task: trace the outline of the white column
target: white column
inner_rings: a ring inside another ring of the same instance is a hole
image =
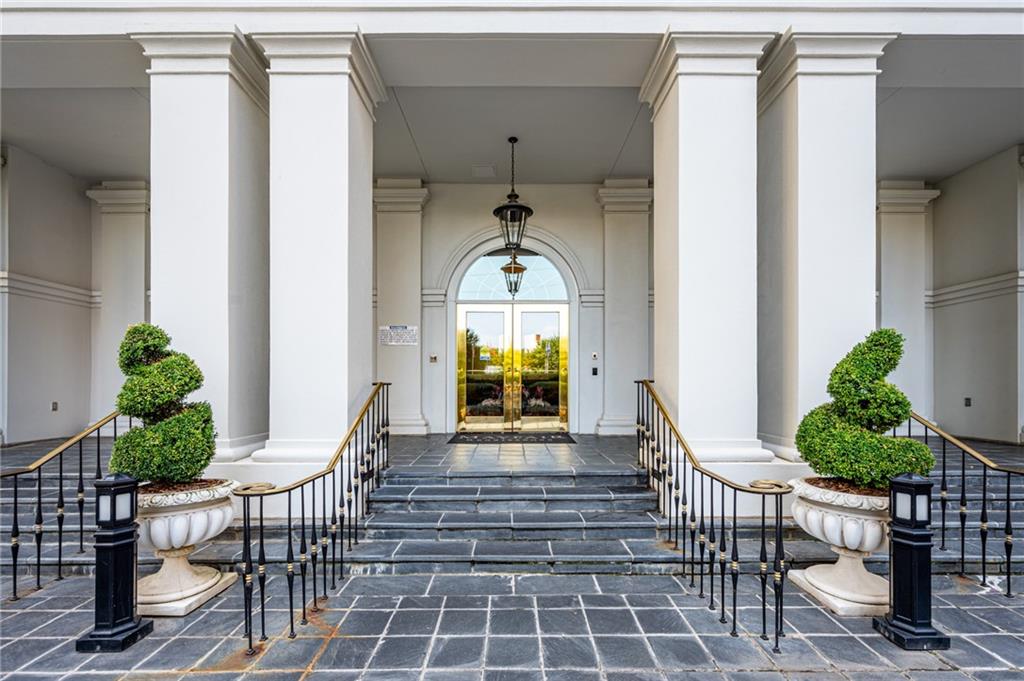
[[[124,378],[117,363],[117,350],[127,326],[147,320],[149,212],[149,192],[145,182],[107,181],[88,190],[85,194],[97,204],[99,214],[94,239],[98,240],[93,267],[96,275],[94,281],[100,293],[100,304],[95,316],[92,349],[92,375],[91,422],[111,413]]]
[[[603,206],[604,224],[604,357],[603,402],[603,413],[597,425],[598,435],[627,435],[635,433],[635,380],[648,377],[649,363],[649,236],[652,193],[647,178],[635,179],[608,179],[597,193],[597,200]]]
[[[368,393],[374,379],[372,286],[373,282],[372,177],[373,109],[386,95],[363,39],[356,33],[306,34],[255,34],[254,38],[269,59],[271,124],[270,129],[270,437],[264,450],[253,455],[259,461],[323,462],[333,452]]]
[[[217,433],[217,462],[241,459],[263,444],[267,436],[268,334],[268,148],[267,81],[262,60],[240,33],[226,32],[135,34],[151,61],[150,77],[152,210],[151,217],[151,319],[172,335],[172,347],[193,357],[205,375],[205,385],[194,397],[211,402]]]
[[[683,433],[705,460],[771,460],[757,437],[756,188],[756,123],[757,61],[771,36],[758,34],[702,34],[668,33],[641,88],[641,98],[652,106],[654,126],[654,375],[658,391],[674,413]]]
[[[376,261],[377,326],[402,325],[417,327],[417,345],[379,345],[377,349],[377,375],[379,380],[392,382],[390,394],[390,420],[392,433],[401,434],[426,434],[428,430],[422,407],[422,323],[421,314],[422,266],[422,209],[430,195],[419,179],[378,179],[373,194],[376,216]]]
[[[905,336],[904,357],[889,379],[906,393],[916,411],[928,418],[932,417],[931,363],[930,340],[925,299],[929,287],[928,276],[928,205],[940,194],[939,190],[925,188],[923,182],[879,182],[877,193],[878,258],[879,270],[879,326],[899,330]]]
[[[832,367],[875,326],[875,125],[877,60],[891,35],[806,34],[788,32],[765,59],[759,85],[758,232],[759,430],[763,442],[783,458],[797,459],[793,436],[805,412],[827,400],[826,384]]]

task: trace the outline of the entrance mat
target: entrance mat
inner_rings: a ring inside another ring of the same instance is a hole
[[[461,432],[456,434],[447,442],[451,443],[488,444],[519,443],[530,444],[540,443],[544,444],[559,443],[576,444],[575,440],[566,432]]]

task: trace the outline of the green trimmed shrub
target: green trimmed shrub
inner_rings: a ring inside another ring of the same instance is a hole
[[[855,346],[832,370],[828,383],[828,391],[833,400],[810,411],[801,422],[796,433],[796,445],[802,456],[819,476],[841,479],[862,487],[888,489],[890,478],[903,473],[928,474],[934,465],[934,456],[925,444],[908,438],[890,437],[884,433],[910,418],[911,408],[909,400],[898,388],[883,379],[897,367],[903,352],[903,336],[893,329],[878,329]]]
[[[115,441],[110,464],[110,471],[126,473],[141,481],[173,483],[187,482],[200,477],[213,456],[215,435],[211,407],[207,402],[188,403],[183,400],[203,384],[203,374],[193,360],[185,354],[169,351],[170,337],[159,327],[149,324],[137,324],[128,328],[119,350],[119,365],[127,378],[117,398],[117,408],[123,414],[141,420],[143,427],[130,430]]]

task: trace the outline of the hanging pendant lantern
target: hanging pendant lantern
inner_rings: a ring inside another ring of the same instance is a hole
[[[504,273],[507,289],[514,300],[519,291],[523,276],[527,268],[518,262],[514,251],[510,261],[501,267],[502,272]]]
[[[511,173],[510,192],[507,196],[508,201],[494,209],[492,214],[498,219],[506,248],[514,250],[519,249],[525,234],[528,218],[533,215],[533,210],[528,206],[519,202],[519,196],[515,190],[515,145],[518,141],[518,137],[510,137],[508,140],[511,146]]]

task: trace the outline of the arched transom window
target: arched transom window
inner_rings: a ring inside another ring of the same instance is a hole
[[[476,260],[468,269],[462,279],[458,293],[458,299],[462,301],[509,301],[513,299],[507,289],[504,275],[500,268],[509,260],[508,256],[484,255]],[[550,260],[540,254],[519,256],[517,260],[527,268],[515,300],[524,301],[568,301],[567,287],[560,273]]]

